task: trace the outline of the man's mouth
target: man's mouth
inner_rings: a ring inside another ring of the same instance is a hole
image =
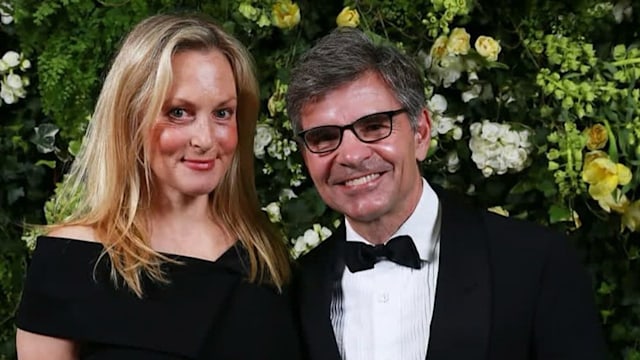
[[[364,184],[369,182],[381,176],[380,173],[372,173],[374,174],[370,174],[360,177],[346,181],[345,184],[347,186],[356,186]]]

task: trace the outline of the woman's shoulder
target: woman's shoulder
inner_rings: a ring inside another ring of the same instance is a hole
[[[90,242],[98,242],[96,236],[95,231],[92,227],[84,225],[64,225],[51,228],[47,233],[45,237],[54,238],[63,238],[76,240]]]

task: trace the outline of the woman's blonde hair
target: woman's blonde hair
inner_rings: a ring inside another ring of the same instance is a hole
[[[284,244],[260,209],[254,182],[253,141],[259,107],[259,93],[252,57],[241,43],[210,21],[195,15],[156,15],[142,21],[127,35],[109,70],[83,141],[83,145],[64,182],[58,198],[63,199],[82,194],[73,209],[63,209],[61,203],[56,206],[62,212],[70,211],[71,215],[61,225],[87,225],[93,228],[111,262],[112,277],[116,282],[119,276],[133,292],[142,297],[142,277],[147,276],[156,281],[166,281],[160,265],[169,258],[151,249],[149,239],[149,211],[151,192],[151,178],[146,143],[155,120],[159,114],[172,82],[172,56],[178,52],[188,50],[219,50],[226,56],[233,70],[238,100],[237,118],[238,144],[229,169],[209,198],[211,212],[233,236],[237,237],[247,251],[249,260],[249,280],[272,283],[280,288],[290,277],[288,257]]]

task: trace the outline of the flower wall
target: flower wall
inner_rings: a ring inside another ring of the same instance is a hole
[[[343,219],[323,205],[305,171],[283,102],[290,70],[298,56],[323,35],[337,26],[359,27],[377,41],[393,45],[412,56],[424,70],[425,92],[432,121],[431,147],[427,159],[421,164],[425,177],[434,183],[464,195],[469,202],[503,215],[537,222],[568,235],[590,272],[612,358],[640,359],[640,92],[639,3],[627,0],[562,2],[551,0],[506,1],[434,0],[292,1],[288,0],[156,1],[0,1],[2,20],[0,54],[2,140],[9,150],[18,145],[22,154],[17,161],[23,170],[12,178],[25,183],[20,193],[10,182],[2,182],[2,200],[8,219],[46,222],[64,216],[45,203],[77,150],[109,60],[123,35],[137,20],[161,11],[199,11],[210,15],[248,46],[256,60],[263,103],[255,138],[256,181],[265,213],[280,230],[294,258],[302,255],[331,234]],[[34,234],[26,233],[24,244],[14,231],[6,236],[12,247],[0,247],[1,255],[20,265],[26,256],[25,244],[33,244]],[[0,286],[15,294],[25,266],[0,266]],[[11,358],[11,311],[5,311],[1,337],[7,357]],[[15,305],[16,295],[6,299],[8,309]]]

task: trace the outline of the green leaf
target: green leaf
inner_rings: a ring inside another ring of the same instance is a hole
[[[549,220],[551,224],[568,221],[572,221],[572,214],[571,210],[567,207],[562,205],[555,204],[550,207],[549,212]]]

